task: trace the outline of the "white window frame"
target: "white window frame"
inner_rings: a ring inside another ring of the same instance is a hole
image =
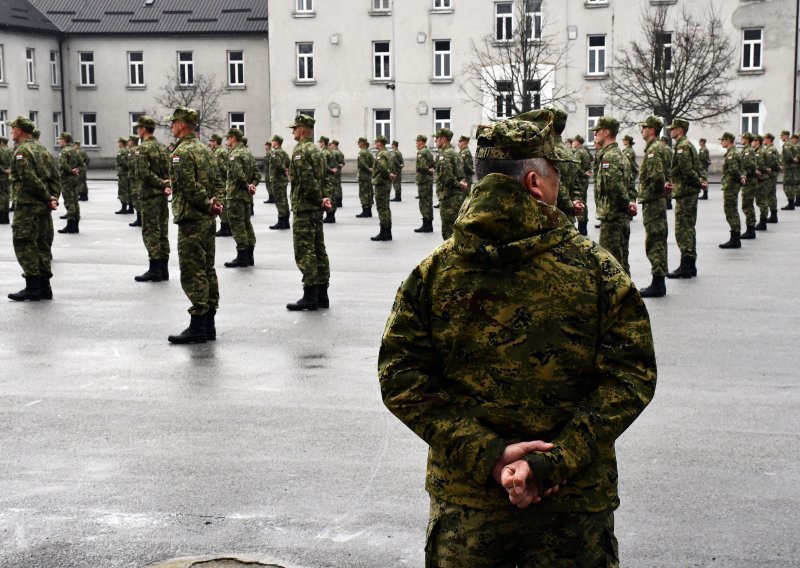
[[[656,58],[654,62],[654,69],[657,71],[662,71],[668,74],[672,72],[672,45],[673,32],[669,31],[662,31],[660,34],[659,41],[657,47],[660,51],[656,54]],[[666,60],[666,65],[663,64]]]
[[[297,109],[295,115],[296,116],[300,116],[298,115],[303,114],[312,118],[315,118],[315,109]]]
[[[97,112],[80,112],[81,121],[82,147],[97,147]],[[91,116],[92,120],[88,120]]]
[[[309,14],[314,13],[313,0],[295,0],[295,13],[300,14]]]
[[[227,52],[228,74],[228,85],[232,87],[245,87],[244,50],[230,50]],[[235,60],[234,57],[238,57]]]
[[[495,81],[495,103],[494,107],[495,115],[495,119],[499,120],[511,117],[513,113],[514,86],[512,81],[503,79]],[[500,93],[508,93],[503,95]]]
[[[432,41],[434,48],[434,56],[433,75],[434,79],[452,79],[452,41],[449,39],[441,39]]]
[[[315,82],[314,67],[314,42],[298,42],[295,44],[296,48],[296,81],[301,82]],[[306,46],[310,46],[310,52],[301,53],[301,49],[306,49]]]
[[[433,0],[433,10],[452,10],[452,0]]]
[[[178,51],[177,54],[178,76],[178,82],[181,87],[189,87],[194,86],[195,82],[193,51]],[[182,56],[188,54],[189,59],[182,59]]]
[[[513,16],[514,18],[514,3],[509,1],[495,2],[494,16],[495,20],[495,41],[498,43],[504,43],[513,41],[514,31]],[[505,10],[507,7],[510,11],[500,13],[501,6]]]
[[[0,83],[5,83],[5,78],[4,57],[4,45],[0,43]]]
[[[237,128],[244,133],[246,132],[246,113],[242,111],[236,112],[228,112],[229,129]]]
[[[50,83],[51,87],[59,87],[61,84],[60,72],[59,59],[59,51],[55,50],[51,50],[50,53],[49,67],[50,69]]]
[[[8,129],[6,123],[8,119],[8,110],[0,110],[0,136],[8,138]]]
[[[35,48],[26,48],[26,75],[27,85],[36,85]]]
[[[391,41],[387,40],[383,41],[372,41],[373,67],[373,80],[379,81],[392,80],[392,64]],[[382,46],[384,45],[388,46],[388,51],[378,51],[378,45]]]
[[[142,51],[127,51],[128,75],[128,87],[145,87],[144,70],[144,57]],[[132,59],[133,56],[139,56],[142,58],[137,61]]]
[[[144,111],[139,112],[129,112],[130,124],[130,134],[134,136],[138,136],[138,128],[137,124],[140,117],[146,114]]]
[[[607,36],[604,34],[592,34],[587,36],[587,63],[586,74],[592,76],[601,76],[606,75],[607,57],[607,49],[606,40]],[[596,38],[602,38],[603,42],[603,46],[591,46],[592,40]],[[592,71],[592,65],[596,68]]]
[[[592,129],[597,123],[598,119],[605,114],[605,105],[587,105],[586,110],[586,143],[589,144],[593,143],[594,139],[594,132]]]
[[[94,52],[90,51],[86,51],[84,52],[78,52],[79,64],[79,86],[84,87],[92,87],[96,86],[95,78],[95,69]]]
[[[759,70],[763,69],[763,28],[744,28],[742,31],[742,51],[741,68],[744,70]],[[747,34],[758,30],[759,34],[759,39],[745,39]]]
[[[603,5],[608,4],[608,0],[585,0],[588,5]]]
[[[38,129],[39,126],[39,122],[38,120],[39,116],[39,112],[37,111],[29,111],[29,115],[28,116],[29,118],[34,124]]]
[[[763,123],[762,116],[762,106],[761,101],[743,101],[740,108],[742,132],[750,132],[757,135]],[[757,105],[759,109],[755,112],[745,112],[745,105]]]
[[[391,0],[371,0],[371,12],[375,12],[384,13],[391,11]]]
[[[54,145],[58,145],[62,130],[62,112],[53,112],[52,115],[53,125]]]
[[[433,132],[436,132],[442,128],[452,129],[452,108],[448,107],[442,108],[433,108]]]
[[[392,122],[391,109],[382,108],[373,110],[373,123],[374,137],[383,136],[390,140],[392,139]],[[388,113],[388,118],[384,117],[383,114],[384,113]],[[379,113],[382,113],[381,117],[379,117]]]
[[[523,0],[525,3],[525,10],[526,24],[528,40],[542,40],[542,28],[543,24],[542,15],[542,0]],[[536,5],[538,9],[532,10],[531,8],[532,5]]]

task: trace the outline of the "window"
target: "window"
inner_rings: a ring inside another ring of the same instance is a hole
[[[542,12],[541,8],[542,4],[541,0],[525,0],[525,23],[526,29],[525,31],[527,39],[531,40],[532,39],[538,40],[542,38]]]
[[[660,32],[658,34],[655,55],[654,67],[656,71],[663,71],[667,73],[672,71],[672,32]]]
[[[79,55],[80,77],[80,86],[95,86],[95,80],[94,57],[93,52],[80,52]]]
[[[439,79],[448,79],[452,77],[451,68],[451,44],[450,40],[434,40],[434,78]]]
[[[145,85],[143,63],[143,52],[128,52],[127,56],[128,58],[128,67],[129,75],[128,73],[129,86],[141,87]]]
[[[228,51],[228,80],[229,86],[244,86],[245,82],[244,79],[244,62],[243,51]]]
[[[296,0],[295,7],[295,12],[301,14],[306,13],[313,13],[313,0]]]
[[[760,101],[751,101],[749,102],[743,102],[741,106],[741,116],[742,132],[750,132],[754,134],[760,134]]]
[[[26,63],[27,85],[36,85],[35,66],[35,49],[31,48],[26,48]]]
[[[495,18],[496,22],[495,39],[499,42],[505,42],[513,40],[513,2],[499,2],[495,4]]]
[[[452,9],[452,0],[433,0],[433,10],[448,10]]]
[[[451,129],[451,108],[433,108],[434,128],[434,132],[438,131],[439,129],[444,128]]]
[[[50,85],[54,87],[60,86],[60,79],[59,56],[59,52],[50,50]]]
[[[297,109],[296,116],[302,114],[310,117],[313,118],[315,117],[315,109]]]
[[[83,146],[90,147],[97,147],[97,134],[96,113],[81,113],[82,133],[83,140],[82,141]]]
[[[7,110],[0,110],[0,136],[8,137],[8,131],[6,123],[8,119]]]
[[[0,44],[0,83],[4,83],[5,81],[4,64],[4,48],[3,44]]]
[[[194,86],[193,52],[191,52],[178,52],[179,85],[184,86]]]
[[[742,69],[762,69],[762,28],[754,28],[752,29],[743,29],[742,60]]]
[[[139,118],[145,114],[144,112],[133,112],[129,113],[131,126],[130,130],[130,134],[135,136],[138,135],[138,129],[137,125]]]
[[[390,11],[390,0],[371,0],[371,5],[372,11],[377,12],[386,12]]]
[[[375,137],[381,136],[385,136],[386,138],[391,140],[391,110],[387,109],[381,109],[377,110],[374,110],[374,133]]]
[[[592,129],[596,124],[599,118],[604,115],[605,111],[604,106],[596,105],[598,106],[587,106],[587,132],[586,139],[589,144],[593,143],[594,139],[594,132]]]
[[[585,0],[587,5],[606,5],[608,4],[608,0]]]
[[[587,73],[590,75],[601,75],[605,74],[605,67],[606,63],[605,59],[606,51],[605,44],[606,37],[603,35],[597,35],[593,36],[588,36],[588,58]]]
[[[387,41],[383,42],[373,42],[373,49],[374,71],[373,79],[378,80],[387,80],[391,78],[391,63],[390,42]]]
[[[29,111],[29,118],[34,124],[38,129],[38,111]]]
[[[231,129],[236,128],[240,130],[245,133],[245,112],[230,112],[229,115],[229,124]]]
[[[512,116],[513,112],[513,84],[511,81],[504,80],[496,82],[496,104],[495,108],[496,112],[496,117],[498,120]]]
[[[62,117],[61,112],[53,112],[52,115],[53,128],[54,140],[54,145],[58,145],[62,130]]]
[[[297,81],[314,81],[314,64],[313,43],[296,43],[297,65]]]

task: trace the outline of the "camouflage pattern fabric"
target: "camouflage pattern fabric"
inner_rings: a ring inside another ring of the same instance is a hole
[[[7,146],[0,146],[0,213],[7,213],[9,210],[9,204],[11,200],[11,191],[10,174],[6,174],[4,170],[11,170],[13,159],[13,150]]]
[[[390,204],[389,200],[392,187],[392,182],[388,176],[393,172],[394,167],[391,154],[386,149],[382,149],[376,154],[373,166],[372,182],[374,189],[375,202],[379,218],[379,224],[381,228],[391,228],[392,224]]]
[[[639,172],[639,168],[635,151],[632,146],[627,146],[622,150],[623,154],[628,160],[630,164],[631,170],[630,182],[632,191],[635,191],[636,182]]]
[[[777,180],[780,169],[780,156],[777,149],[773,144],[765,145],[765,163],[767,171],[766,180],[766,195],[768,207],[772,211],[777,211]]]
[[[90,161],[88,154],[82,147],[78,147],[76,150],[80,157],[84,167],[79,175],[80,186],[79,187],[79,197],[86,198],[88,195],[87,172]]]
[[[614,255],[623,266],[626,272],[629,270],[628,259],[630,228],[630,221],[628,210],[630,203],[636,199],[630,193],[630,163],[621,151],[617,143],[611,143],[598,151],[596,160],[595,183],[595,192],[596,216],[601,222],[599,244]]]
[[[675,199],[674,214],[675,236],[682,258],[696,259],[697,255],[696,246],[696,226],[698,197],[701,190],[701,184],[705,179],[695,147],[684,135],[676,141],[671,168],[671,177],[674,184],[673,195]]]
[[[374,162],[374,157],[367,147],[359,150],[357,162],[359,193],[359,198],[362,209],[371,209],[374,197],[374,193],[371,180],[372,174],[372,169]]]
[[[560,182],[557,206],[573,223],[575,219],[573,202],[581,198],[582,192],[582,186],[578,171],[579,164],[575,161],[573,153],[563,142],[560,136],[554,136],[557,143],[556,152],[563,161],[558,164],[560,172]]]
[[[766,154],[762,145],[754,150],[756,162],[757,176],[757,183],[755,189],[755,199],[756,205],[759,209],[760,219],[766,219],[769,214],[768,179],[768,167],[766,163]]]
[[[434,158],[432,152],[425,146],[420,150],[418,150],[416,158],[416,182],[418,190],[419,204],[420,213],[423,219],[429,220],[433,221],[433,175],[431,171],[434,170],[435,164]]]
[[[758,184],[756,175],[757,163],[754,150],[748,145],[742,148],[741,159],[741,166],[747,181],[742,187],[742,208],[745,218],[746,227],[754,227],[756,224],[755,205],[756,191]]]
[[[289,217],[290,213],[289,202],[287,192],[288,181],[287,173],[290,163],[288,154],[280,147],[273,150],[273,158],[270,163],[269,176],[279,217]]]
[[[169,205],[167,195],[159,197],[145,198],[140,201],[140,210],[142,226],[142,238],[150,260],[164,260],[169,258],[170,248],[168,235],[169,231]]]
[[[336,208],[336,202],[335,198],[336,186],[336,175],[335,171],[338,166],[335,156],[330,148],[326,147],[321,153],[323,164],[324,174],[322,183],[324,188],[323,195],[329,197],[333,206],[331,212],[335,214]]]
[[[404,158],[402,153],[397,149],[390,152],[392,168],[392,171],[396,176],[391,184],[394,190],[396,196],[401,196],[402,186],[402,170],[404,166]]]
[[[505,491],[491,479],[491,469],[507,445],[526,440],[543,440],[555,444],[551,451],[526,455],[542,491],[566,480],[559,493],[529,509],[532,516],[570,512],[593,513],[610,511],[619,506],[614,442],[651,401],[656,385],[656,362],[648,314],[643,300],[615,257],[579,233],[557,209],[533,199],[518,182],[501,174],[489,174],[474,186],[454,227],[453,238],[443,243],[413,270],[398,291],[381,342],[378,370],[383,399],[388,409],[429,445],[426,491],[447,504],[486,510],[515,510]]]
[[[698,157],[703,177],[707,177],[708,170],[711,164],[711,161],[709,151],[707,147],[704,146],[698,149]]]
[[[580,146],[573,153],[574,158],[578,161],[578,179],[580,182],[580,198],[585,206],[583,215],[577,219],[587,223],[589,218],[588,208],[588,190],[590,182],[591,171],[593,168],[592,159],[588,151],[584,146]],[[588,171],[590,175],[586,175]]]
[[[251,155],[244,143],[238,143],[228,154],[225,207],[228,211],[227,219],[238,250],[245,250],[257,243],[251,221],[251,205],[254,197],[249,193],[249,185],[252,179],[255,163],[251,159]]]
[[[442,239],[447,240],[452,236],[454,224],[466,195],[459,185],[459,181],[463,178],[462,164],[457,153],[450,144],[440,149],[435,160],[437,195],[440,206],[440,212]]]
[[[798,158],[798,144],[793,143],[790,138],[783,145],[781,152],[781,160],[783,171],[783,190],[788,201],[793,201],[797,195],[800,195],[798,192],[798,184],[800,184],[800,172],[798,168],[799,164],[794,160]]]
[[[79,193],[81,189],[81,180],[80,182],[81,171],[85,171],[85,166],[79,154],[75,148],[68,145],[61,150],[59,164],[59,169],[61,178],[62,192],[64,203],[66,210],[67,219],[76,221],[80,219]],[[76,168],[80,171],[76,176],[72,170]]]
[[[208,148],[211,156],[212,177],[215,197],[224,204],[226,199],[226,185],[227,177],[228,157],[229,153],[227,149],[220,145],[213,149]],[[224,208],[220,216],[220,221],[224,223],[228,223],[227,212]]]
[[[618,544],[614,532],[613,511],[595,513],[563,512],[542,514],[535,505],[523,511],[507,506],[489,509],[477,509],[450,504],[432,496],[425,551],[427,568],[485,568],[514,567],[527,568],[548,567],[615,568],[619,566]]]
[[[270,165],[272,161],[273,157],[273,152],[271,149],[266,152],[263,166],[265,174],[264,177],[264,182],[268,195],[268,199],[274,201],[275,197],[271,179],[269,175]]]
[[[250,247],[254,247],[256,243],[256,239],[251,219],[251,211],[250,204],[242,200],[231,200],[226,204],[228,221],[236,246],[237,250],[246,250]]]
[[[143,140],[134,150],[133,169],[129,173],[133,185],[137,188],[137,192],[140,197],[140,209],[143,241],[147,251],[149,260],[161,260],[169,258],[170,248],[168,235],[169,221],[169,210],[168,199],[164,192],[165,185],[162,180],[169,179],[169,158],[166,148],[154,137]]]
[[[335,206],[343,201],[342,174],[342,170],[346,164],[345,158],[342,152],[338,148],[331,151],[334,158],[336,172],[333,179],[334,179],[332,196],[332,201]]]
[[[639,181],[638,202],[642,204],[642,215],[645,232],[645,249],[647,257],[651,265],[651,274],[655,276],[665,276],[667,271],[667,249],[668,227],[664,189],[665,178],[663,161],[658,151],[660,144],[657,139],[652,139],[645,148],[639,175]]]
[[[140,214],[141,212],[141,197],[138,190],[133,182],[129,178],[131,201],[133,203],[135,211]],[[127,149],[129,174],[135,169],[134,158],[134,151],[139,146],[137,145]]]
[[[463,174],[463,178],[467,183],[467,187],[466,192],[469,192],[474,182],[475,169],[474,168],[474,158],[468,146],[465,147],[465,148],[459,151],[459,155],[461,162]]]
[[[124,204],[131,202],[131,196],[129,174],[129,165],[128,152],[127,148],[122,148],[118,150],[116,158],[116,169],[118,180],[118,200]]]
[[[738,209],[738,197],[741,185],[741,178],[744,174],[741,163],[741,157],[735,146],[731,146],[726,152],[723,158],[721,181],[721,187],[723,195],[723,206],[725,215],[731,231],[738,233],[741,231],[741,224]]]

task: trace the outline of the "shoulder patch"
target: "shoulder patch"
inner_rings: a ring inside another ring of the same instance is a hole
[[[679,149],[675,152],[678,154],[682,154],[683,153],[683,149]]]
[[[23,155],[21,154],[16,154],[15,157],[18,161],[19,160],[23,159]]]
[[[175,163],[181,162],[180,161],[180,156],[173,156],[172,158],[172,162]]]
[[[601,165],[602,169],[609,169],[611,163],[603,161]]]
[[[651,158],[655,157],[655,153],[650,153],[646,156],[649,158]]]

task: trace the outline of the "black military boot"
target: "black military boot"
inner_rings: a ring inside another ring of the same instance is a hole
[[[168,336],[168,342],[175,344],[205,343],[207,339],[206,318],[206,314],[202,315],[191,315],[190,325],[179,334]]]
[[[73,234],[77,234],[80,232],[79,229],[79,220],[74,220],[73,223],[72,228],[72,232]]]
[[[59,230],[58,229],[58,233],[63,234],[73,234],[78,232],[75,224],[76,222],[72,220],[67,220],[67,225],[63,228]]]
[[[247,258],[248,266],[254,266],[254,246],[252,246],[247,249]]]
[[[721,249],[736,249],[741,248],[740,236],[738,231],[730,231],[730,239],[725,243],[718,245]]]
[[[329,284],[324,284],[320,285],[317,285],[316,289],[318,306],[320,308],[329,308],[330,302],[329,303],[328,290]]]
[[[673,208],[672,201],[671,199],[667,199],[666,202],[666,209],[668,210],[672,210]]]
[[[356,215],[355,217],[360,218],[371,218],[372,216],[371,208],[362,208],[362,212],[361,213]]]
[[[169,281],[169,267],[168,269],[169,258],[165,258],[167,259],[162,259],[158,260],[158,267],[161,273],[161,277],[163,281]]]
[[[422,225],[418,228],[413,231],[419,233],[428,233],[433,232],[432,219],[428,219],[422,218]]]
[[[692,276],[691,269],[687,258],[682,257],[679,267],[675,271],[667,273],[667,278],[691,278]]]
[[[273,225],[269,226],[270,231],[271,230],[278,230],[283,229],[283,217],[278,217],[278,221]]]
[[[286,308],[291,311],[300,311],[304,310],[313,311],[317,311],[319,306],[317,296],[317,286],[307,286],[303,288],[304,293],[302,298],[296,302],[287,304]]]
[[[273,195],[270,195],[266,201],[263,202],[266,204],[271,204],[275,203],[275,200]]]
[[[144,273],[140,275],[134,277],[135,281],[140,282],[160,282],[162,279],[162,275],[160,267],[160,261],[156,260],[150,260],[148,270]]]
[[[402,201],[400,193],[396,193],[394,198],[389,201],[393,202],[400,202]]]
[[[10,222],[9,216],[8,212],[0,212],[0,224],[9,224]]]
[[[128,202],[128,205],[127,214],[135,214],[135,210],[134,206],[132,202]]]
[[[8,294],[8,298],[14,301],[39,301],[42,299],[40,285],[40,279],[37,277],[25,277],[26,283],[25,288],[16,293]]]
[[[796,208],[794,199],[790,199],[787,205],[781,208],[781,210],[795,210],[795,208]]]
[[[323,223],[328,223],[328,224],[332,223],[336,223],[335,217],[335,213],[331,212],[327,212],[325,218],[323,219]]]
[[[337,199],[336,202],[336,207],[338,208],[342,208],[343,206],[343,204],[342,199]]]
[[[215,234],[216,237],[227,237],[232,236],[229,224],[225,222],[221,222],[220,228]]]
[[[653,275],[651,284],[640,291],[640,295],[645,298],[654,297],[662,297],[666,295],[665,277]]]
[[[387,228],[381,227],[378,235],[371,237],[371,241],[392,241],[391,228]]]
[[[759,221],[754,227],[756,231],[766,231],[767,229],[766,222],[767,222],[765,217],[760,217]]]
[[[205,324],[206,330],[207,340],[212,341],[216,340],[216,333],[215,320],[216,310],[210,308],[205,317]]]
[[[59,216],[59,219],[66,220],[68,216],[68,214],[66,213],[63,215]]]
[[[769,217],[766,220],[767,223],[775,224],[779,222],[778,221],[777,210],[771,210]]]
[[[283,226],[282,228],[286,230],[291,229],[290,221],[289,220],[289,216],[285,216],[283,219]]]
[[[136,212],[136,218],[133,222],[128,225],[131,227],[141,227],[141,216],[140,212]]]
[[[83,194],[79,196],[79,201],[83,201],[81,202],[87,201],[89,200],[88,195],[89,194]]]
[[[127,204],[123,202],[121,202],[121,208],[119,211],[115,211],[115,214],[119,215],[126,214],[127,214]]]
[[[247,249],[237,249],[237,256],[231,261],[223,263],[225,267],[231,268],[248,267],[249,265],[247,254]]]
[[[687,264],[691,277],[697,277],[696,259],[697,258],[687,258]]]
[[[740,239],[755,239],[756,237],[755,227],[753,226],[746,226],[746,228],[745,232],[740,235]]]
[[[42,277],[39,279],[40,291],[42,300],[53,300],[53,294],[52,289],[50,283],[50,277]]]
[[[799,195],[795,197],[795,205],[796,207],[800,207],[800,195]],[[13,212],[13,205],[11,209]]]
[[[588,235],[588,227],[587,229],[588,222],[586,221],[579,221],[578,224],[578,230],[581,235],[586,236]]]
[[[709,190],[706,189],[702,190],[702,194],[697,198],[700,200],[708,200],[708,191]]]

